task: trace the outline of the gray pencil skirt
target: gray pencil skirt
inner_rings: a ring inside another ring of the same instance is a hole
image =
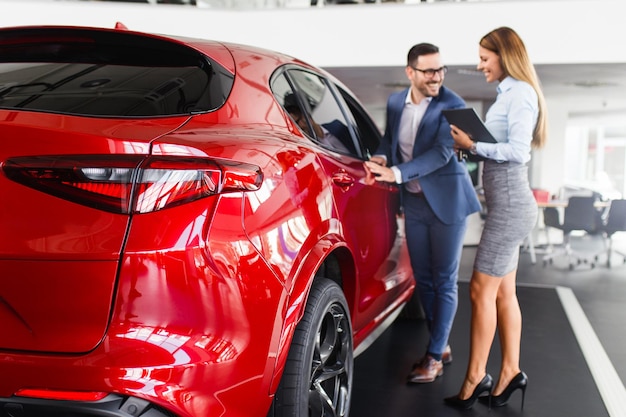
[[[492,276],[501,277],[516,269],[518,265],[520,246],[536,224],[538,212],[538,208],[528,181],[528,167],[524,164],[508,162],[500,163],[490,160],[484,161],[482,178],[487,211],[484,227],[478,247],[474,265],[475,270]]]

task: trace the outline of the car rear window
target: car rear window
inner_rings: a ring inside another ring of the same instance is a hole
[[[84,29],[56,28],[37,29],[25,28],[0,32],[0,109],[18,109],[98,117],[144,117],[169,116],[212,111],[223,105],[232,87],[233,77],[231,73],[208,57],[187,46],[161,39],[120,31],[104,31]]]

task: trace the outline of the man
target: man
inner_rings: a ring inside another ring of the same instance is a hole
[[[408,377],[409,383],[430,383],[443,373],[443,365],[451,362],[452,355],[448,339],[458,305],[457,279],[467,216],[480,210],[480,205],[465,165],[456,158],[449,125],[440,111],[444,109],[466,107],[463,99],[442,85],[446,69],[442,64],[438,46],[422,43],[412,47],[409,52],[405,71],[411,87],[388,97],[385,132],[379,148],[371,160],[365,162],[366,167],[376,176],[376,180],[402,184],[402,204],[405,215],[406,236],[418,293],[430,333],[426,354],[417,361]]]

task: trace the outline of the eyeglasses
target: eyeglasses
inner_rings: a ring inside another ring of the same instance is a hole
[[[411,66],[410,66],[413,70],[418,71],[425,75],[425,76],[429,78],[433,78],[435,74],[442,76],[447,73],[448,69],[446,65],[436,69],[421,69]]]

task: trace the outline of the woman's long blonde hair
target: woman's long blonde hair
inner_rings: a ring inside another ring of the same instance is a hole
[[[531,144],[534,148],[541,148],[545,143],[547,135],[547,120],[545,99],[541,87],[536,71],[530,60],[525,46],[519,35],[512,29],[508,27],[500,27],[486,34],[480,41],[479,45],[497,54],[500,58],[501,65],[505,74],[518,80],[528,82],[534,89],[538,97],[539,110],[537,123],[535,127]]]

